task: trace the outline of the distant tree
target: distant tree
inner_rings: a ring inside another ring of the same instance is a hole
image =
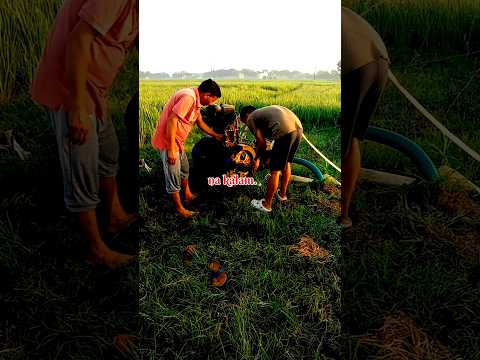
[[[340,75],[338,71],[337,70],[333,70],[329,71],[319,70],[315,75],[315,79],[318,80],[322,80],[335,81],[340,79]]]
[[[157,80],[161,80],[170,79],[170,75],[169,74],[164,72],[158,73],[152,73],[148,71],[147,72],[139,71],[139,79],[141,80],[148,79]]]
[[[259,72],[249,69],[242,69],[241,72],[242,73],[244,74],[245,79],[258,79]]]
[[[189,80],[195,78],[194,74],[183,71],[179,72],[176,72],[172,74],[172,79],[176,79]]]

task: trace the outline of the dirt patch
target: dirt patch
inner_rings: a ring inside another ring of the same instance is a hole
[[[468,233],[466,234],[461,234],[457,236],[451,238],[452,243],[455,245],[461,254],[465,259],[467,261],[472,264],[480,264],[480,233]]]
[[[327,213],[332,215],[336,217],[340,216],[341,210],[341,206],[340,201],[336,200],[331,200],[323,198],[319,198],[319,207],[325,210],[326,212]]]
[[[450,190],[445,187],[441,187],[437,200],[437,204],[439,208],[446,210],[456,216],[461,215],[465,215],[478,220],[476,221],[480,221],[480,203],[472,198],[467,192],[463,191],[454,191]]]
[[[438,196],[437,206],[452,217],[457,217],[460,225],[453,229],[447,224],[438,224],[433,228],[427,228],[427,233],[429,237],[448,241],[454,245],[462,256],[470,263],[475,264],[480,264],[480,203],[471,198],[469,194],[465,192],[455,192],[442,188]]]
[[[334,185],[324,185],[322,189],[323,193],[327,196],[322,195],[319,200],[320,208],[325,209],[327,213],[332,215],[336,217],[340,216],[341,210],[341,206],[340,202],[341,198],[341,189]]]
[[[433,226],[426,228],[426,238],[438,241],[447,241],[453,245],[464,259],[471,264],[480,264],[480,233],[469,227],[464,227],[460,229],[453,230],[448,227],[448,225],[438,223]]]
[[[319,246],[309,235],[305,235],[300,238],[299,242],[295,245],[290,245],[289,250],[293,251],[305,257],[315,258],[319,259],[323,262],[327,262],[331,259],[331,255],[329,251]]]
[[[340,199],[341,197],[341,190],[338,186],[326,184],[323,186],[323,190],[326,194],[336,197],[334,198]]]
[[[416,324],[416,323],[403,312],[399,312],[391,315],[385,318],[383,327],[375,331],[374,334],[361,337],[359,341],[362,345],[378,349],[377,354],[379,358],[401,360],[442,360],[459,359],[451,354],[446,346],[431,338],[421,329]]]

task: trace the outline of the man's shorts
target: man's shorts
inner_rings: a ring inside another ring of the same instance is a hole
[[[181,188],[181,179],[188,179],[189,173],[189,165],[188,158],[185,152],[177,153],[176,161],[174,165],[169,164],[168,159],[167,150],[160,150],[160,156],[163,166],[164,174],[165,178],[166,190],[168,194],[180,192]]]
[[[350,148],[353,137],[363,141],[371,117],[376,110],[379,99],[388,80],[388,62],[382,59],[379,59],[349,73],[343,76],[341,80],[341,135],[342,159],[346,155]]]
[[[99,178],[104,177],[115,177],[118,170],[119,144],[113,124],[110,120],[100,121],[95,116],[91,116],[91,126],[87,142],[81,145],[71,144],[67,136],[69,131],[68,114],[63,110],[49,112],[56,137],[57,146],[63,178],[64,190],[64,201],[67,209],[72,212],[80,212],[95,209],[100,201],[99,194]]]
[[[269,166],[271,171],[281,171],[286,167],[287,162],[291,163],[298,148],[303,132],[302,128],[295,131],[293,131],[285,135],[274,141],[273,147],[271,151],[270,160],[270,164]]]

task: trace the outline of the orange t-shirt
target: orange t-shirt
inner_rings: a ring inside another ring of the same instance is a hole
[[[65,106],[69,91],[66,74],[66,50],[69,35],[80,20],[85,21],[99,33],[95,38],[90,49],[91,61],[88,69],[87,82],[87,103],[89,114],[94,114],[100,119],[106,119],[106,108],[108,92],[116,76],[125,62],[128,51],[133,44],[138,34],[139,23],[138,16],[138,0],[66,0],[59,11],[38,65],[31,91],[33,100],[39,104],[53,110],[58,110],[61,106]]]
[[[194,124],[200,115],[200,111],[201,105],[197,88],[188,88],[177,91],[175,94],[165,105],[159,119],[154,136],[152,138],[152,144],[155,149],[160,150],[164,150],[168,149],[169,145],[167,137],[167,121],[172,113],[176,114],[179,119],[176,132],[175,141],[178,148],[179,152],[184,152],[184,143]]]

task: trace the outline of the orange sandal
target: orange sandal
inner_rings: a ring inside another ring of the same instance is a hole
[[[210,283],[212,286],[219,287],[223,286],[226,283],[227,279],[227,275],[224,271],[224,270],[221,266],[221,264],[217,262],[212,262],[214,263],[209,264],[209,267],[212,272],[210,275]]]

